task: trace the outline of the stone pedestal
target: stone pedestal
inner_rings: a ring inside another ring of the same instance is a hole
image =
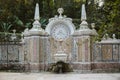
[[[39,36],[30,36],[30,69],[33,71],[38,72],[39,70],[39,50],[40,46],[39,41],[40,40]]]

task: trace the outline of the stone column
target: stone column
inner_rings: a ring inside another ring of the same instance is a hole
[[[40,29],[42,30],[36,29],[34,29],[34,27],[30,30],[29,31],[29,35],[30,33],[29,40],[29,45],[28,43],[29,47],[29,56],[30,62],[29,60],[30,64],[30,71],[33,72],[39,72],[40,70],[44,70],[45,66],[46,54],[46,47],[45,43],[46,45],[46,40],[45,39],[49,36],[43,31],[45,30]]]
[[[26,52],[24,52],[28,54],[25,54],[25,58],[26,60],[29,64],[28,63],[31,72],[39,72],[41,68],[41,66],[44,66],[40,64],[42,64],[44,60],[43,61],[45,51],[44,50],[46,46],[43,44],[47,42],[44,42],[44,38],[48,36],[46,32],[41,28],[41,25],[39,21],[40,20],[39,11],[39,5],[37,2],[35,9],[34,21],[35,20],[33,23],[33,27],[29,30],[27,28],[24,32],[25,37],[26,35],[25,40]]]
[[[72,44],[71,42],[72,46],[72,62],[78,62],[78,47],[77,42],[78,44],[78,39],[75,37],[72,38]]]
[[[49,52],[48,49],[47,43],[48,35],[42,35],[41,37],[40,35],[39,46],[40,44],[39,49],[39,60],[40,66],[40,70],[44,70],[45,71],[47,67],[48,61],[48,52]],[[51,53],[49,53],[49,54],[50,54]],[[49,57],[50,57],[50,56],[49,55]]]
[[[46,59],[47,58],[44,59],[44,56],[47,56],[45,55],[46,53],[46,45],[43,44],[46,44],[45,38],[49,37],[47,36],[49,35],[45,35],[46,33],[44,35],[44,32],[40,31],[35,31],[35,33],[34,35],[34,31],[30,30],[29,31],[29,36],[26,36],[25,39],[24,54],[24,59],[26,67],[26,70],[30,70],[32,72],[39,72],[39,71],[44,69],[44,62]],[[37,32],[39,33],[37,34],[36,35]]]
[[[87,19],[86,14],[85,6],[83,3],[82,8],[81,21],[82,21],[80,25],[80,28],[74,32],[76,33],[73,34],[73,38],[74,37],[79,41],[77,42],[78,48],[78,62],[75,67],[77,68],[75,69],[86,70],[90,70],[91,68],[91,60],[92,50],[91,52],[92,48],[91,46],[92,44],[92,37],[98,34],[96,33],[95,29],[90,29],[88,26],[88,24],[86,20]]]
[[[29,46],[30,54],[29,58],[30,56],[30,67],[31,71],[33,71],[38,72],[39,68],[39,36],[30,36],[30,41]]]
[[[23,51],[23,55],[24,61],[25,71],[30,71],[30,37],[28,28],[25,29],[23,35],[24,33],[24,42]]]
[[[51,63],[52,63],[52,58],[50,48],[50,44],[49,37],[47,37],[46,40],[46,49],[47,53],[46,51],[47,55],[47,60],[48,64]]]
[[[19,48],[19,60],[22,65],[24,64],[24,44],[22,43],[21,42],[18,48]]]

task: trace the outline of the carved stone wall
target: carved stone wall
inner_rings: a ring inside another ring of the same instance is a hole
[[[92,36],[77,36],[79,37],[74,37],[74,45],[73,43],[74,47],[73,45],[74,52],[73,53],[76,57],[76,58],[75,62],[90,62],[91,60],[91,49],[93,48],[89,47],[92,45],[91,40],[92,42],[91,37]]]
[[[50,37],[49,36],[50,48],[50,53],[48,54],[51,54],[52,60],[53,63],[55,61],[54,54],[56,54],[59,48],[60,45],[58,40],[57,42],[54,38]],[[63,41],[62,46],[62,50],[64,50],[64,51],[68,56],[67,55],[67,60],[68,62],[71,58],[72,48],[72,38],[68,38],[67,40]]]
[[[92,53],[93,57],[93,61],[96,62],[116,62],[120,60],[120,44],[116,43],[118,44],[114,43],[106,43],[108,44],[104,43],[105,44],[100,43],[100,44],[97,43],[93,45],[93,55]]]

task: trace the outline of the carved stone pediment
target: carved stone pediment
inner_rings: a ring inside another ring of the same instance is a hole
[[[67,17],[62,15],[63,11],[63,9],[61,8],[58,9],[59,15],[60,16],[56,16],[54,17],[49,19],[49,22],[47,26],[46,27],[45,32],[46,32],[54,38],[54,39],[59,40],[65,40],[63,39],[67,38],[74,33],[75,29],[75,27],[73,23],[72,24],[72,19],[71,18],[67,18]],[[56,36],[52,34],[55,33],[56,33]],[[58,33],[60,34],[57,34]]]

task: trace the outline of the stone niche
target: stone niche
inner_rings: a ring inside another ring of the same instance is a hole
[[[62,49],[67,55],[67,61],[66,59],[67,62],[72,59],[69,58],[71,58],[72,50],[72,38],[69,38],[65,40],[62,44]],[[56,61],[55,60],[55,59],[54,55],[58,52],[59,48],[60,44],[59,46],[59,41],[57,41],[53,38],[51,37],[49,38],[50,42],[50,47],[51,53],[50,51],[52,58],[52,62]]]
[[[52,62],[56,62],[60,60],[66,62],[68,62],[70,57],[72,53],[72,34],[74,33],[75,29],[75,27],[73,23],[72,24],[72,20],[71,18],[67,18],[67,17],[62,15],[64,11],[63,8],[59,8],[58,11],[59,15],[49,19],[49,22],[47,26],[46,27],[45,31],[50,35],[49,37],[50,49],[49,47],[50,51],[51,57]]]

